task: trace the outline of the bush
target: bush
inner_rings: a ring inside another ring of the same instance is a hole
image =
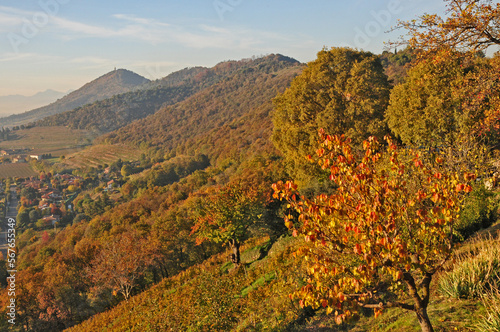
[[[439,290],[443,295],[455,298],[479,298],[486,294],[495,288],[500,278],[500,240],[487,240],[480,243],[477,251],[463,255],[456,259],[453,270],[445,274],[439,281]]]
[[[456,234],[457,240],[462,241],[466,239],[479,230],[488,227],[496,221],[497,217],[497,205],[498,203],[495,194],[485,188],[484,184],[477,185],[469,196],[461,212],[459,220],[456,225]]]

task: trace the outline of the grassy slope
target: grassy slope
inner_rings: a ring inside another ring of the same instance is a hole
[[[0,164],[0,179],[11,177],[25,177],[36,176],[37,174],[31,167],[29,164],[25,163],[20,163],[22,164]]]
[[[72,332],[79,331],[167,331],[204,330],[225,331],[236,326],[240,330],[271,330],[281,324],[288,325],[293,323],[299,315],[299,310],[291,305],[286,291],[279,294],[274,292],[278,287],[282,287],[283,282],[293,275],[294,269],[290,267],[298,263],[291,258],[289,249],[294,247],[295,238],[281,238],[271,245],[268,238],[257,238],[249,241],[242,248],[242,261],[245,267],[237,271],[233,269],[232,264],[227,262],[228,252],[212,257],[199,266],[195,266],[174,277],[165,279],[157,285],[108,311],[94,316],[81,324],[67,330]],[[278,314],[272,311],[272,307],[283,309]],[[269,298],[268,293],[273,293],[273,299]],[[261,308],[264,312],[258,312]]]
[[[248,293],[252,296],[244,297],[242,302],[233,302],[244,307],[237,310],[236,322],[223,330],[232,331],[288,331],[295,332],[318,331],[385,332],[393,331],[412,332],[421,331],[414,313],[395,308],[386,311],[378,318],[368,315],[354,324],[341,326],[336,325],[332,315],[327,316],[321,309],[314,318],[307,320],[300,320],[300,311],[296,303],[284,300],[294,287],[289,280],[297,280],[290,269],[291,265],[299,262],[290,255],[294,243],[285,237],[274,244],[267,257],[258,260],[257,249],[263,247],[263,239],[258,243],[249,243],[245,246],[246,252],[243,256],[246,267],[245,277],[238,277],[236,272],[222,273],[212,287],[216,288],[224,286],[228,296],[239,297]],[[192,325],[184,325],[183,328],[190,328],[194,331],[215,331],[219,329],[201,324],[204,318],[193,313],[202,309],[196,298],[205,298],[206,294],[199,287],[200,278],[207,278],[207,273],[211,274],[210,278],[229,267],[225,260],[226,254],[212,258],[200,266],[194,267],[175,277],[166,279],[159,284],[106,312],[95,316],[68,331],[160,331],[167,330],[180,320],[192,320]],[[437,291],[439,274],[433,282],[433,293],[429,309],[429,315],[436,331],[475,331],[475,325],[484,317],[485,309],[480,300],[452,299],[441,296]],[[477,243],[468,242],[456,251],[470,251]],[[490,229],[492,233],[497,234],[498,224]],[[181,306],[177,313],[178,317],[171,313]],[[227,287],[234,287],[232,293],[227,291]],[[253,269],[258,269],[258,273],[252,274]]]

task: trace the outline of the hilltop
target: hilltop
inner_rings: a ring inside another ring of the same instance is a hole
[[[44,118],[34,124],[40,126],[67,126],[74,129],[82,129],[91,130],[102,134],[113,131],[130,124],[134,121],[146,117],[175,104],[176,107],[203,108],[203,104],[209,104],[209,99],[217,95],[217,91],[226,88],[230,81],[236,82],[242,78],[241,73],[248,74],[247,82],[237,82],[247,87],[252,92],[254,85],[247,85],[252,76],[269,75],[262,70],[265,66],[267,71],[272,70],[273,66],[283,67],[285,63],[294,65],[299,62],[280,55],[273,55],[264,58],[252,60],[228,61],[219,64],[211,68],[200,67],[186,68],[170,74],[164,78],[148,83],[139,90],[118,95],[111,98],[85,105],[63,113]],[[185,101],[190,106],[184,106],[183,101],[195,95],[197,102]],[[265,98],[272,98],[271,94],[274,88],[269,85],[270,90]],[[149,121],[157,122],[159,118],[153,118]],[[254,103],[264,99],[260,97]],[[233,96],[237,100],[241,96]],[[137,125],[144,126],[143,122]]]
[[[198,73],[199,79],[211,82],[219,76],[223,78],[183,101],[163,108],[152,115],[99,138],[96,143],[145,145],[157,148],[168,154],[183,153],[181,154],[205,153],[215,160],[222,154],[226,156],[240,154],[254,144],[271,147],[272,145],[268,139],[272,129],[270,114],[273,108],[271,99],[285,89],[294,77],[300,73],[303,67],[298,61],[285,56],[273,54],[260,59],[223,62],[208,70]]]
[[[118,94],[128,92],[151,81],[143,77],[128,70],[123,69],[119,69],[108,73],[86,84],[82,87],[70,93],[57,101],[46,106],[35,109],[24,113],[12,115],[4,118],[0,118],[0,126],[13,126],[27,124],[51,115],[60,113],[100,100],[106,99]]]

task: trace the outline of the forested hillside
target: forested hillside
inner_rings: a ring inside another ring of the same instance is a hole
[[[286,87],[294,76],[300,73],[302,66],[295,60],[279,55],[271,55],[261,59],[225,62],[202,74],[211,77],[222,73],[226,76],[222,81],[201,91],[184,101],[162,109],[152,116],[135,122],[115,132],[100,137],[97,141],[108,144],[123,143],[159,148],[167,155],[205,153],[212,159],[217,158],[222,154],[226,157],[236,156],[248,150],[249,146],[269,146],[268,136],[272,127],[269,115],[272,110],[272,98]]]
[[[284,91],[292,79],[300,73],[302,66],[295,60],[279,55],[272,55],[264,58],[222,63],[211,69],[199,71],[195,77],[205,89],[174,105],[165,107],[155,114],[126,126],[121,130],[100,139],[104,148],[113,141],[140,146],[145,152],[137,162],[119,161],[108,166],[109,173],[104,174],[104,168],[90,167],[74,171],[67,181],[53,175],[57,166],[44,161],[34,162],[34,167],[42,171],[44,181],[50,181],[53,188],[59,188],[64,197],[72,197],[72,210],[65,204],[59,208],[53,208],[54,213],[62,213],[63,217],[58,223],[62,230],[51,232],[39,214],[37,195],[22,192],[22,205],[19,211],[19,235],[20,263],[19,282],[23,287],[19,300],[19,320],[31,330],[59,330],[73,325],[145,289],[164,278],[169,277],[224,250],[221,244],[205,242],[199,245],[191,232],[205,196],[224,194],[226,185],[249,189],[241,199],[250,199],[258,209],[259,221],[250,218],[251,222],[238,239],[243,242],[251,236],[271,236],[274,242],[286,229],[276,213],[278,205],[270,200],[270,184],[281,177],[282,171],[276,162],[279,158],[269,139],[272,129],[270,113],[272,109],[271,99],[278,93]],[[134,271],[128,276],[106,275],[104,279],[98,277],[102,270],[118,271],[126,257],[133,257],[130,268]],[[125,254],[112,263],[107,255],[117,251]],[[127,286],[115,284],[116,278],[127,278]],[[116,183],[113,187],[106,186],[106,180]]]
[[[218,99],[214,91],[222,89],[222,93],[226,93],[230,83],[221,83],[229,80],[238,81],[245,70],[254,70],[256,64],[252,61],[234,61],[211,68],[198,67],[185,69],[171,74],[164,78],[150,83],[140,90],[123,94],[101,101],[86,105],[64,113],[45,118],[34,124],[40,126],[54,126],[58,125],[67,126],[74,129],[83,129],[92,130],[102,134],[116,130],[131,123],[135,120],[141,119],[153,114],[160,109],[178,103],[202,90],[205,96],[211,95],[211,98]],[[257,78],[245,77],[243,82],[238,82],[253,91],[254,86],[245,86]],[[197,103],[207,104],[206,97],[198,97]],[[264,98],[270,99],[275,90],[271,90]],[[192,104],[187,103],[177,107],[192,108]],[[255,75],[263,74],[262,68],[257,68]],[[217,89],[205,90],[215,84],[219,84]],[[223,108],[234,107],[235,104],[219,106]],[[265,99],[254,100],[254,106]],[[268,82],[268,87],[272,88],[274,82]],[[247,96],[243,97],[237,96],[237,100],[243,98],[252,99]],[[145,125],[142,123],[137,123],[134,128]],[[157,122],[157,117],[148,121]],[[156,128],[147,128],[153,132]],[[272,61],[267,58],[264,62]],[[189,113],[185,117],[192,117]],[[243,108],[250,107],[244,104]],[[256,91],[251,93],[259,95]],[[170,124],[164,123],[164,127]]]
[[[196,67],[182,70],[171,74],[160,80],[154,81],[142,86],[140,90],[116,95],[110,98],[85,105],[63,113],[47,117],[34,124],[38,126],[67,126],[74,129],[87,129],[102,134],[118,129],[136,120],[141,119],[156,112],[163,106],[174,104],[181,101],[202,89],[215,83],[223,77],[216,75],[207,80],[205,74],[208,68]]]

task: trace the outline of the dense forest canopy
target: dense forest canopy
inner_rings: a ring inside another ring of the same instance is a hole
[[[290,173],[306,180],[308,175],[312,172],[310,163],[307,163],[303,156],[312,154],[318,138],[317,133],[321,127],[333,134],[345,134],[353,139],[356,145],[360,145],[367,136],[374,135],[381,138],[389,132],[384,121],[384,113],[388,103],[389,95],[389,84],[379,57],[371,53],[342,48],[333,48],[329,50],[323,50],[318,53],[318,59],[308,64],[301,75],[294,80],[286,91],[274,99],[275,106],[273,140],[275,144],[282,152],[289,167]]]

